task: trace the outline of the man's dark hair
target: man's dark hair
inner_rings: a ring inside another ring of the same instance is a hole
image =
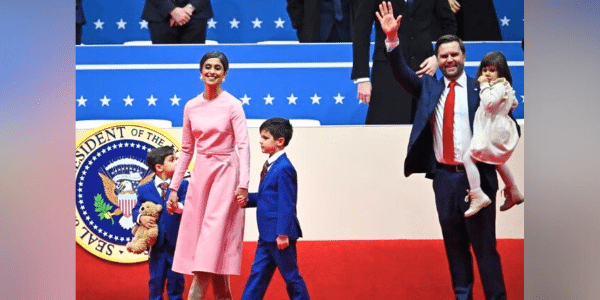
[[[224,53],[217,51],[211,51],[207,53],[201,58],[200,65],[200,71],[201,71],[204,64],[208,59],[215,58],[219,59],[221,63],[223,66],[225,73],[227,73],[229,67],[228,60]]]
[[[284,118],[279,117],[275,117],[269,119],[262,123],[259,129],[261,133],[264,129],[271,134],[275,139],[284,138],[284,146],[287,146],[292,137],[293,132],[293,128],[289,120]]]
[[[488,52],[483,58],[479,66],[477,73],[477,77],[481,76],[483,67],[495,66],[498,74],[498,78],[504,77],[512,86],[512,78],[510,70],[508,65],[507,60],[503,53],[499,52]]]
[[[435,52],[436,56],[438,55],[438,51],[441,45],[444,44],[454,42],[458,42],[460,50],[462,51],[463,55],[466,55],[466,50],[465,46],[463,42],[458,36],[450,34],[440,37],[437,41],[435,47]]]
[[[146,159],[146,162],[149,167],[152,171],[156,172],[155,167],[158,164],[164,164],[166,157],[175,153],[173,146],[164,146],[156,148],[148,152]]]

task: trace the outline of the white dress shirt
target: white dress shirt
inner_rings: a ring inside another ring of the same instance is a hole
[[[468,101],[467,90],[467,77],[464,71],[457,80],[455,88],[454,126],[453,130],[454,150],[454,161],[445,161],[443,158],[443,124],[444,108],[447,96],[449,92],[449,86],[450,80],[444,77],[445,88],[435,109],[431,122],[433,133],[435,158],[438,162],[446,164],[462,164],[464,153],[468,150],[472,134],[469,123]],[[399,40],[388,42],[386,38],[386,50],[390,52],[399,45]]]
[[[470,129],[469,122],[468,100],[467,93],[467,77],[463,70],[462,75],[457,79],[455,87],[454,126],[453,131],[454,151],[454,161],[445,161],[443,158],[443,127],[444,109],[447,96],[449,92],[449,86],[450,80],[444,77],[445,88],[436,107],[431,121],[432,125],[435,157],[438,162],[446,164],[459,164],[463,162],[464,153],[468,150],[472,133]]]

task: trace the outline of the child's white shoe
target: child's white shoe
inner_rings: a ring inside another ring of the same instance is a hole
[[[516,186],[511,186],[513,187],[505,187],[502,192],[503,192],[505,199],[506,197],[504,204],[500,207],[500,211],[505,211],[511,208],[515,205],[516,205],[520,204],[524,202],[524,198],[522,194],[521,194]]]
[[[475,189],[471,190],[465,198],[465,202],[470,200],[470,205],[468,209],[463,216],[470,217],[477,213],[483,208],[487,206],[492,202],[488,196],[479,188]]]

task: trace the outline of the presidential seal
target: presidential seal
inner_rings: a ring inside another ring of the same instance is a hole
[[[132,219],[132,211],[137,201],[136,188],[152,180],[154,175],[146,164],[146,155],[153,148],[173,145],[177,152],[180,148],[180,143],[164,130],[139,122],[115,122],[90,130],[77,141],[75,154],[76,162],[76,242],[94,255],[110,261],[124,263],[133,263],[147,260],[147,252],[142,254],[134,254],[127,251],[126,244],[133,239],[132,229],[137,221]]]

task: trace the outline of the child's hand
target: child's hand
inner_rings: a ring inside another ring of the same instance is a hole
[[[238,197],[237,195],[236,201],[241,208],[245,207],[247,203],[248,199],[241,195],[239,195]]]
[[[488,82],[488,78],[486,76],[482,75],[480,76],[479,76],[477,80],[479,84],[480,83],[481,85],[481,83]]]
[[[240,207],[244,207],[247,201],[248,197],[248,193],[247,189],[243,188],[238,188],[235,192],[233,200],[237,202]]]
[[[171,200],[170,199],[167,203],[167,211],[169,214],[173,214],[177,208],[178,204],[179,203]]]
[[[499,83],[506,80],[505,79],[504,77],[500,77],[496,79],[491,81],[490,84],[494,84]]]
[[[172,191],[169,196],[169,198],[167,202],[167,211],[169,214],[173,214],[175,211],[178,205],[178,199],[176,191]]]
[[[279,250],[283,250],[289,246],[289,237],[286,235],[279,235],[276,240],[277,246]]]
[[[149,228],[155,225],[156,224],[156,220],[154,217],[150,216],[141,216],[140,219],[141,225],[147,228]]]

